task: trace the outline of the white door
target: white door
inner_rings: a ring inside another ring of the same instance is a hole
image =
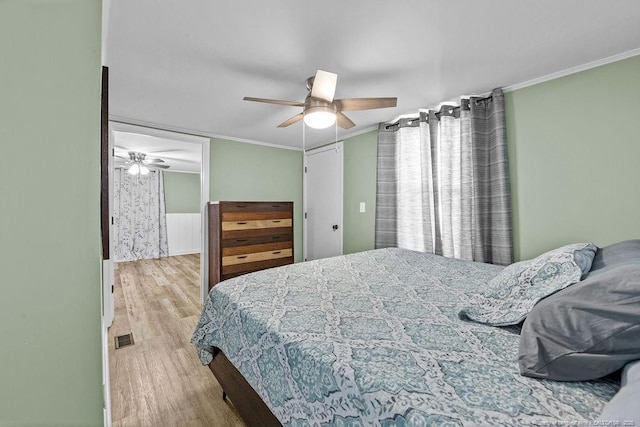
[[[343,181],[343,142],[308,151],[305,154],[305,255],[305,260],[311,260],[341,255],[342,251]]]

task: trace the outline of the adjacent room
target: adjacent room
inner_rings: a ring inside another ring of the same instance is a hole
[[[208,181],[208,162],[203,162],[203,155],[208,153],[203,144],[191,136],[113,122],[110,127],[113,144],[109,183],[111,188],[110,209],[112,220],[110,230],[113,263],[105,264],[113,270],[113,292],[106,295],[108,336],[111,383],[116,424],[144,424],[153,419],[144,390],[154,389],[154,400],[165,406],[171,400],[160,392],[162,382],[180,376],[179,371],[168,369],[179,354],[190,350],[188,341],[179,339],[191,330],[200,310],[201,255],[204,242],[202,206],[208,190],[202,188],[203,176]],[[164,366],[167,377],[149,372],[150,366]],[[124,408],[131,408],[127,414]]]
[[[0,118],[0,269],[4,272],[0,335],[0,425],[139,426],[183,425],[220,426],[403,426],[640,425],[640,182],[640,3],[630,0],[611,3],[588,0],[400,1],[262,2],[72,0],[60,2],[0,1]]]

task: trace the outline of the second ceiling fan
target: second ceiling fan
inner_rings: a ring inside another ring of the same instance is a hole
[[[170,166],[160,164],[166,162],[162,159],[158,158],[146,159],[147,154],[134,151],[128,151],[129,159],[120,154],[116,154],[116,167],[121,167],[126,168],[129,174],[134,175],[147,175],[150,171],[150,169],[169,169]]]
[[[250,97],[244,97],[243,100],[298,107],[303,107],[303,111],[280,124],[278,127],[286,127],[304,119],[305,124],[311,127],[319,129],[328,127],[336,123],[341,129],[349,129],[356,125],[342,111],[351,111],[395,107],[397,103],[397,97],[357,98],[334,99],[337,80],[337,74],[321,70],[318,70],[316,74],[306,80],[306,86],[309,93],[304,102],[299,102]]]

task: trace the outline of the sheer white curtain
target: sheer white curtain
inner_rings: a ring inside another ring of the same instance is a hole
[[[512,239],[510,189],[506,145],[503,92],[497,88],[489,98],[462,99],[460,105],[445,105],[438,111],[422,112],[416,119],[403,119],[392,125],[382,124],[379,130],[375,247],[400,247],[458,258],[506,265],[512,262]]]
[[[114,175],[114,228],[115,256],[116,261],[130,261],[168,256],[168,249],[164,192],[163,178],[162,171],[152,171],[147,175],[130,175],[124,168],[116,168]]]

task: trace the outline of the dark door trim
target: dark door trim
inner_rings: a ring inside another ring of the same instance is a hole
[[[103,260],[110,259],[110,236],[109,199],[109,159],[110,155],[109,150],[108,95],[109,86],[108,71],[108,67],[102,66],[101,101],[101,226],[102,248],[102,254]]]

